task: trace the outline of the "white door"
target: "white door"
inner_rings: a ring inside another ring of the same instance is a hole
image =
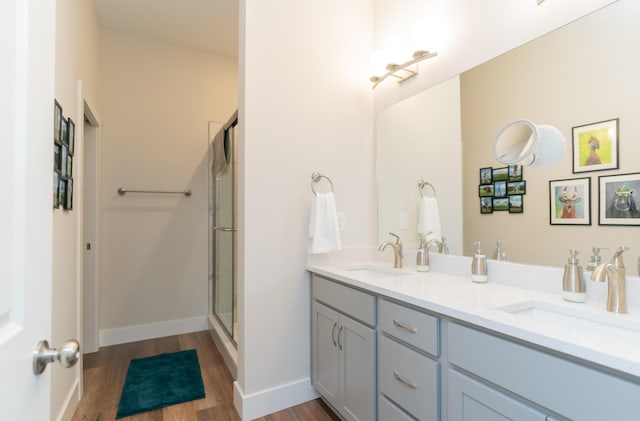
[[[40,340],[49,339],[51,331],[52,244],[53,124],[55,16],[55,0],[3,0],[0,4],[0,93],[0,168],[2,172],[2,186],[0,200],[0,420],[50,420],[50,369],[39,376],[35,375],[32,368],[33,351]]]

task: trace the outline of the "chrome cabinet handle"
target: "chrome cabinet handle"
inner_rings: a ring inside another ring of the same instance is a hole
[[[335,330],[337,326],[337,321],[333,324],[331,336],[332,336],[332,341],[334,345],[335,348],[337,345],[335,337]]]
[[[404,330],[410,333],[414,333],[413,334],[417,333],[417,328],[405,325],[397,320],[394,319],[393,322],[394,326],[395,326]]]
[[[340,326],[340,328],[338,332],[338,347],[341,351],[343,348],[341,342],[341,333],[343,330],[343,326]]]
[[[414,383],[401,377],[399,373],[398,372],[394,370],[393,373],[395,379],[406,386],[412,389],[417,389],[417,385]]]

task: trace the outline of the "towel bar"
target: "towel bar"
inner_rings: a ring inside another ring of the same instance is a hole
[[[180,194],[184,195],[188,197],[192,194],[191,190],[181,191],[169,191],[147,190],[130,190],[123,187],[119,187],[117,191],[119,195],[124,195],[127,193],[140,193],[163,194]]]
[[[423,181],[425,180],[420,179],[417,183],[419,192],[421,197],[424,198],[424,193],[423,191],[424,187],[428,186],[432,188],[433,193],[433,197],[436,197],[436,191],[434,186],[428,182]]]
[[[311,184],[311,188],[313,192],[314,195],[318,195],[314,187],[314,183],[316,183],[320,182],[322,178],[326,179],[329,183],[331,187],[330,193],[331,191],[332,193],[334,189],[332,181],[326,176],[323,175],[318,172],[314,172],[311,176],[312,181]]]

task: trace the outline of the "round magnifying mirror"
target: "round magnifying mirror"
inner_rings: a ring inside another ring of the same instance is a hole
[[[565,139],[557,129],[551,126],[537,125],[528,120],[516,120],[506,125],[498,132],[493,145],[493,152],[496,159],[501,162],[509,165],[518,163],[524,165],[536,167],[547,167],[558,161],[565,149]]]

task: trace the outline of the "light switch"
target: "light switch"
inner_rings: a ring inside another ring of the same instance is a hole
[[[408,214],[404,212],[402,212],[400,213],[399,224],[399,228],[402,230],[407,230],[408,222]]]

